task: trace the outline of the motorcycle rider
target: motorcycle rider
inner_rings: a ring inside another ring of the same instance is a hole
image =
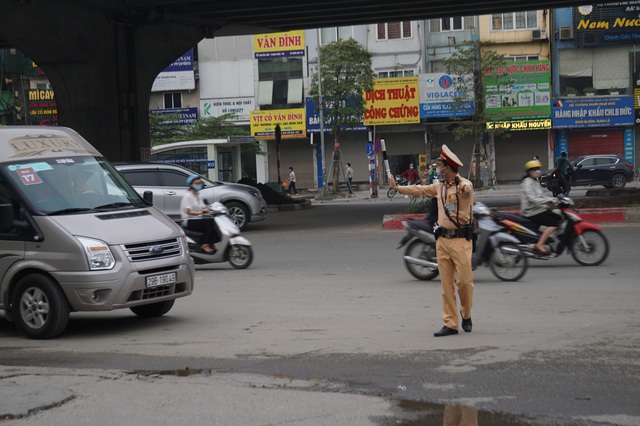
[[[561,152],[561,156],[556,159],[556,163],[555,165],[557,170],[560,174],[559,182],[563,193],[566,194],[569,192],[570,187],[573,168],[567,156],[567,152]]]
[[[532,160],[525,164],[526,174],[521,183],[521,215],[527,218],[540,226],[546,226],[534,248],[534,252],[541,255],[546,255],[551,254],[549,250],[544,244],[557,228],[562,217],[550,211],[548,204],[551,203],[557,204],[558,200],[553,197],[546,196],[543,192],[542,188],[538,180],[541,174],[541,170],[542,164],[537,160]]]
[[[469,226],[472,220],[472,208],[474,201],[472,182],[458,175],[458,170],[462,165],[462,161],[444,144],[441,155],[437,160],[437,168],[444,181],[429,185],[397,186],[392,174],[388,173],[389,185],[399,192],[407,195],[437,197],[438,201],[438,215],[436,252],[442,285],[443,316],[444,326],[433,335],[437,337],[458,334],[458,315],[454,282],[456,281],[460,302],[463,330],[470,333],[472,329],[471,312],[473,297],[472,247],[473,243]]]
[[[414,168],[414,164],[410,162],[409,168],[398,176],[403,177],[407,179],[407,184],[410,185],[416,184],[420,183],[420,178],[419,174]]]
[[[189,186],[189,190],[185,194],[182,199],[180,208],[183,225],[188,229],[204,233],[203,234],[200,242],[202,251],[208,254],[215,254],[216,250],[214,244],[220,241],[219,230],[215,221],[212,217],[203,217],[203,215],[210,213],[210,209],[201,198],[199,192],[203,187],[203,182],[198,174],[193,174],[187,178],[186,182]]]

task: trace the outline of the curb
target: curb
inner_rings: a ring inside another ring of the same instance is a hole
[[[290,211],[303,210],[311,208],[311,200],[306,199],[301,203],[286,204],[280,205],[275,205],[267,206],[267,212],[285,212]]]
[[[577,211],[584,220],[590,222],[598,224],[623,223],[640,223],[640,208],[634,207],[620,207],[618,208],[603,208],[581,209]],[[409,218],[421,220],[426,216],[423,214],[396,214],[383,216],[382,229],[393,230],[402,229],[401,222]],[[501,212],[518,214],[520,210],[505,210]]]

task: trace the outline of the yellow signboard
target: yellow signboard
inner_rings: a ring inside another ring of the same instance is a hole
[[[375,79],[373,90],[364,94],[366,109],[364,116],[364,125],[384,125],[401,124],[420,123],[419,92],[418,87],[418,77],[393,78]]]
[[[305,109],[300,109],[272,110],[255,110],[250,112],[250,121],[251,135],[258,139],[275,139],[275,126],[280,125],[281,139],[290,138],[299,138],[306,137]]]
[[[302,30],[279,33],[262,34],[254,35],[254,53],[256,59],[261,59],[279,57],[289,57],[304,56],[305,48],[304,31]]]

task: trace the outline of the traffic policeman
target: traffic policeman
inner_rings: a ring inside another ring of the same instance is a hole
[[[429,185],[397,186],[394,177],[389,173],[389,186],[403,194],[414,196],[426,196],[438,198],[438,220],[435,233],[437,238],[436,246],[437,262],[442,284],[443,318],[444,326],[433,335],[437,337],[458,334],[458,312],[454,282],[456,282],[460,304],[463,330],[470,333],[472,329],[471,312],[473,297],[473,277],[471,261],[473,247],[472,208],[474,201],[473,186],[470,181],[458,175],[458,170],[463,165],[459,158],[444,144],[441,155],[437,160],[437,169],[441,176],[441,182]]]

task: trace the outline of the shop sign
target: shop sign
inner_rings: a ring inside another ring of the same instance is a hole
[[[307,97],[306,100],[306,127],[307,133],[320,133],[320,121],[319,110],[316,103],[312,99]],[[324,123],[323,128],[324,132],[329,132],[333,121],[333,117],[331,113],[332,109],[332,104],[327,101],[324,109],[323,116]],[[368,128],[362,124],[362,120],[361,116],[359,120],[353,120],[353,122],[358,122],[359,124],[349,127],[344,127],[342,131],[364,131]]]
[[[53,90],[30,89],[28,92],[28,116],[27,120],[30,125],[56,125],[58,121],[58,117],[57,104],[55,99]]]
[[[552,115],[552,127],[555,129],[562,128],[601,127],[634,125],[634,105],[632,96],[623,96],[621,97],[595,97],[567,98],[557,99],[553,101]]]
[[[550,117],[545,119],[516,120],[495,121],[487,122],[486,127],[487,130],[492,130],[503,129],[512,131],[531,130],[536,130],[551,129],[552,123]]]
[[[484,73],[485,113],[491,120],[503,120],[549,118],[551,113],[550,70],[549,60],[540,61],[516,61],[500,67],[486,69]]]
[[[640,41],[640,0],[629,0],[625,1],[613,2],[609,4],[604,3],[573,8],[573,19],[574,41],[577,47],[609,45],[616,44],[632,44]]]
[[[387,125],[420,123],[419,87],[418,82],[418,76],[414,77],[374,79],[374,90],[364,93],[365,105],[366,111],[364,115],[364,122],[365,126],[376,125]]]
[[[168,116],[157,124],[162,125],[186,125],[195,123],[198,119],[198,108],[194,107],[192,108],[176,108],[162,109],[150,110],[150,114],[162,117],[163,116]]]
[[[459,117],[468,117],[473,116],[474,112],[473,87],[470,77],[459,76],[442,73],[419,74],[420,117],[425,119]]]
[[[304,56],[305,49],[304,30],[291,31],[279,33],[262,34],[254,35],[254,51],[255,59],[260,59],[280,57],[293,57]]]
[[[200,105],[201,117],[205,118],[210,117],[217,117],[226,114],[235,114],[235,118],[228,120],[232,122],[249,121],[251,111],[255,110],[255,99],[252,97],[244,97],[240,98],[230,98],[208,99],[204,99],[200,101]]]
[[[151,92],[186,90],[195,90],[195,81],[193,59],[193,49],[191,49],[159,73],[154,81]]]
[[[305,111],[302,107],[298,109],[272,110],[256,110],[251,112],[250,119],[251,135],[258,139],[275,139],[275,129],[276,125],[280,125],[281,135],[281,139],[302,138],[306,137],[305,118]]]

